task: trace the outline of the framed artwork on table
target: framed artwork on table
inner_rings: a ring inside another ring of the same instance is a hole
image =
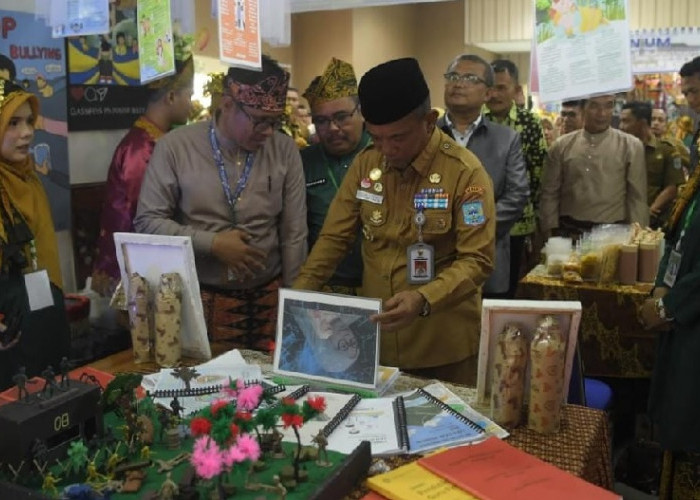
[[[281,289],[279,295],[277,330],[273,367],[275,374],[299,379],[375,390],[378,384],[379,336],[379,325],[370,321],[370,316],[381,312],[381,301],[377,299],[285,289]]]
[[[582,311],[581,303],[577,301],[562,301],[506,300],[484,299],[482,304],[481,331],[477,378],[477,397],[480,405],[488,405],[490,401],[491,388],[498,337],[507,325],[516,325],[525,336],[529,345],[533,338],[539,321],[545,316],[551,316],[556,320],[565,343],[563,394],[566,402],[571,375]],[[528,352],[528,364],[525,376],[526,382],[530,377],[530,357]],[[528,386],[524,393],[528,395]]]
[[[126,297],[130,297],[129,284],[131,274],[136,273],[145,278],[153,291],[158,289],[161,275],[165,273],[178,273],[182,281],[181,334],[182,355],[200,359],[211,359],[211,352],[204,317],[199,285],[196,269],[193,249],[190,237],[127,233],[114,233],[115,246],[123,285]]]

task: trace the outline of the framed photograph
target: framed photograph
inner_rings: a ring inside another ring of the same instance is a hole
[[[490,402],[491,383],[498,336],[507,324],[513,324],[517,325],[530,343],[536,330],[538,319],[549,314],[557,319],[566,342],[564,378],[564,400],[566,401],[581,318],[581,302],[575,301],[496,300],[484,299],[482,304],[481,331],[477,378],[477,395],[479,404],[489,406]],[[524,380],[529,380],[530,368],[530,358],[528,352],[528,364]],[[529,385],[525,386],[526,399],[529,392]]]
[[[136,272],[147,280],[152,290],[157,290],[161,274],[166,273],[179,273],[183,283],[181,330],[182,355],[200,359],[211,359],[211,354],[204,317],[199,285],[191,240],[189,237],[126,233],[115,233],[114,237],[122,283],[127,297],[129,297],[129,276]]]
[[[377,299],[285,289],[280,289],[276,341],[273,368],[275,373],[290,377],[369,389],[376,389],[378,380],[379,336],[379,326],[368,319],[381,311],[381,301]]]

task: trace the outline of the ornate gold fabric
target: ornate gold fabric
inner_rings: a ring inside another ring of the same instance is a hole
[[[665,451],[663,457],[663,462],[660,483],[659,500],[700,500],[700,454],[689,452],[677,452]]]
[[[352,65],[344,61],[334,58],[332,59],[321,76],[314,79],[302,96],[309,100],[309,105],[313,108],[316,103],[330,101],[344,97],[355,96],[358,94],[357,81]]]
[[[639,323],[637,317],[638,308],[648,296],[652,288],[652,284],[641,284],[629,286],[619,285],[601,285],[590,283],[575,284],[565,283],[557,279],[534,275],[530,273],[520,281],[516,295],[519,299],[544,300],[571,300],[580,301],[582,305],[582,316],[578,339],[586,375],[597,376],[637,378],[647,378],[651,376],[655,354],[654,334],[644,330]]]

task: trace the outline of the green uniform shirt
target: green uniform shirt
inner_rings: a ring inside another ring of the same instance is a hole
[[[370,143],[370,138],[367,132],[363,132],[360,142],[354,151],[341,157],[334,157],[326,154],[321,144],[315,144],[302,150],[301,154],[306,178],[308,238],[310,250],[317,240],[330,205],[337,192],[339,187],[356,155]],[[361,286],[362,280],[361,231],[358,235],[352,248],[344,260],[339,264],[333,277],[329,280],[329,284],[353,287]]]
[[[540,181],[543,167],[547,153],[547,145],[540,121],[531,111],[519,108],[513,103],[507,116],[502,120],[493,116],[488,109],[484,107],[484,116],[493,121],[512,128],[520,134],[523,156],[525,160],[529,178],[530,196],[524,208],[522,216],[511,229],[510,234],[514,236],[522,236],[534,233],[536,228],[536,213],[539,201]]]

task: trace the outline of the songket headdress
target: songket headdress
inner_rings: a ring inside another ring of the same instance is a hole
[[[229,77],[229,89],[234,99],[241,104],[264,111],[271,112],[284,112],[286,101],[286,97],[290,74],[286,72],[269,74],[255,83],[249,84],[238,82],[233,78]]]
[[[354,70],[351,64],[333,57],[322,75],[313,80],[303,95],[309,101],[309,105],[313,108],[318,103],[330,101],[349,96],[355,96],[358,94],[357,81]]]

